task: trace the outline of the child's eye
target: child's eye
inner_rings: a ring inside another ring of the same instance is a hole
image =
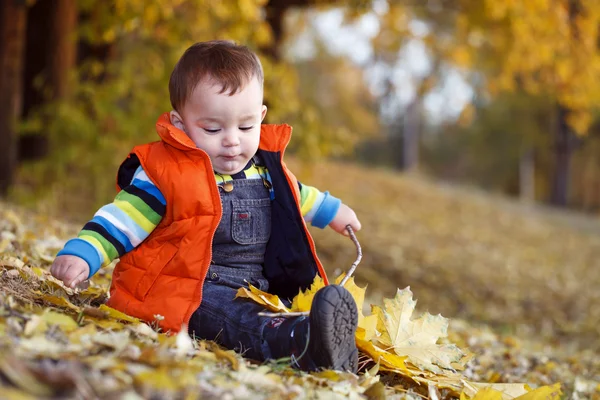
[[[251,126],[247,127],[239,127],[240,130],[245,131],[251,130],[254,126]]]
[[[220,131],[220,129],[211,129],[203,128],[206,132],[211,133],[216,133]]]

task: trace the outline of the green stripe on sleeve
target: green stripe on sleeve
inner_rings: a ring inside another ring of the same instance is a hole
[[[319,190],[313,187],[305,185],[302,185],[301,191],[301,213],[303,217],[312,209],[319,194]]]
[[[126,202],[130,204],[141,214],[150,222],[155,226],[158,225],[162,218],[159,214],[158,214],[147,204],[141,199],[137,196],[131,194],[123,190],[118,193],[115,199]]]
[[[115,247],[100,234],[100,233],[90,230],[83,230],[79,233],[78,237],[82,238],[82,239],[86,240],[86,237],[91,237],[97,240],[102,247],[105,253],[108,258],[109,259],[104,262],[109,263],[113,260],[118,257],[118,253]],[[97,248],[97,243],[91,242]]]

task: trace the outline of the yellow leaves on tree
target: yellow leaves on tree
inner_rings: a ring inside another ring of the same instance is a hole
[[[585,134],[592,121],[592,113],[600,98],[600,86],[596,78],[600,72],[600,54],[596,40],[600,23],[600,3],[586,0],[561,0],[553,3],[547,0],[526,1],[503,1],[485,0],[485,14],[473,15],[472,23],[480,26],[484,21],[491,28],[486,32],[488,49],[497,61],[495,71],[488,78],[502,89],[513,90],[518,86],[531,94],[544,94],[553,96],[571,114],[566,118],[569,124],[578,134]]]
[[[536,95],[548,96],[568,111],[567,122],[576,133],[585,134],[593,121],[593,116],[600,99],[600,50],[597,40],[600,29],[600,2],[593,0],[486,0],[480,1],[458,0],[433,8],[407,5],[403,2],[391,2],[388,9],[380,19],[380,32],[374,39],[374,52],[391,58],[409,37],[415,38],[425,44],[432,58],[459,68],[476,72],[485,78],[487,93],[494,95],[502,91],[511,92],[517,90]],[[425,22],[427,29],[411,31],[404,28],[408,23],[415,20]]]

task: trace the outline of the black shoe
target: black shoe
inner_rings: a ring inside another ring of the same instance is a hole
[[[312,371],[327,369],[356,372],[358,367],[358,352],[355,342],[355,336],[358,320],[358,314],[355,302],[351,294],[341,286],[329,285],[319,290],[313,300],[309,317],[290,318],[279,324],[266,325],[264,336],[271,350],[273,358],[291,357],[293,365],[301,370]]]

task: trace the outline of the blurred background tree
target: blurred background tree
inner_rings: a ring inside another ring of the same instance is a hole
[[[495,1],[489,0],[478,2],[448,0],[427,2],[424,6],[409,6],[401,2],[391,2],[387,14],[409,15],[403,18],[382,18],[384,23],[379,36],[394,37],[393,32],[398,30],[398,20],[410,25],[414,20],[423,21],[425,33],[418,34],[434,58],[441,59],[444,67],[460,69],[476,93],[473,99],[480,99],[474,110],[468,107],[464,111],[468,113],[477,112],[485,133],[495,132],[513,137],[512,132],[522,132],[520,136],[511,141],[512,154],[518,152],[518,163],[508,154],[503,163],[505,167],[520,168],[520,192],[526,198],[533,197],[537,186],[546,188],[539,196],[555,205],[563,206],[578,200],[570,199],[570,182],[574,174],[571,168],[574,153],[592,126],[600,94],[600,88],[597,78],[600,66],[598,49],[600,6],[597,2],[584,0]],[[506,98],[499,99],[497,95],[508,92],[516,93],[515,101],[543,96],[554,104],[546,108],[543,119],[552,121],[539,129],[524,128],[528,120],[537,119],[540,110],[536,102],[516,104],[506,117],[515,119],[499,133],[497,123],[483,121],[490,116],[484,111],[498,101],[506,102]],[[539,167],[545,167],[547,185],[534,185],[535,170],[534,163],[538,158],[542,162]],[[396,47],[394,41],[387,39],[387,47]],[[546,140],[539,140],[540,132],[545,132]],[[486,152],[493,158],[494,152]]]
[[[219,38],[235,40],[258,51],[265,67],[265,100],[269,108],[268,123],[289,123],[295,128],[291,151],[305,158],[336,156],[429,174],[439,179],[472,184],[535,201],[595,211],[600,203],[600,178],[597,173],[598,155],[599,45],[600,4],[591,0],[480,1],[454,0],[405,1],[387,0],[229,0],[217,2],[206,0],[79,0],[7,0],[0,5],[2,40],[0,44],[0,89],[3,93],[0,117],[0,192],[20,202],[43,204],[47,207],[85,213],[114,196],[112,175],[133,144],[155,140],[154,124],[159,114],[170,109],[166,82],[173,66],[186,47],[197,41]]]

